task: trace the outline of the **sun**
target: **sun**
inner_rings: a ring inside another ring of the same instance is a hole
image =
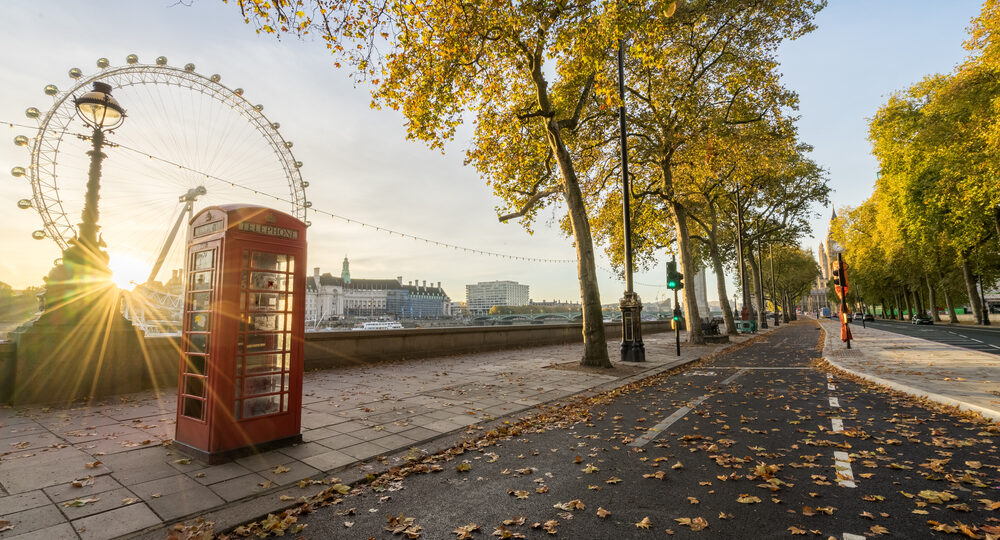
[[[119,288],[131,291],[138,285],[146,281],[150,271],[150,265],[135,258],[128,255],[116,254],[110,254],[109,266],[112,271],[112,280]]]

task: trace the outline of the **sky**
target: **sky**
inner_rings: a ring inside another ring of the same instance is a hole
[[[580,301],[575,263],[510,260],[414,240],[359,225],[358,221],[455,246],[528,258],[574,260],[572,241],[561,234],[554,211],[543,213],[530,236],[516,223],[502,224],[496,219],[498,201],[474,169],[463,165],[465,142],[461,138],[441,152],[406,139],[403,117],[396,111],[371,110],[368,89],[354,85],[317,40],[259,36],[242,21],[237,7],[214,0],[101,1],[98,6],[71,0],[4,2],[5,30],[0,36],[0,50],[8,51],[0,61],[0,123],[30,124],[23,111],[31,105],[45,113],[54,103],[41,89],[51,83],[64,90],[73,86],[67,70],[77,66],[88,76],[99,71],[94,62],[102,56],[118,67],[134,52],[144,64],[163,54],[174,67],[193,62],[199,74],[220,74],[224,85],[241,88],[290,142],[313,207],[353,221],[310,214],[308,267],[339,274],[343,257],[349,257],[353,278],[401,278],[405,281],[440,283],[453,300],[464,300],[466,283],[508,279],[529,285],[533,300]],[[800,139],[814,146],[813,158],[828,171],[835,207],[856,206],[871,194],[877,167],[866,138],[868,120],[889,95],[932,73],[947,72],[964,59],[963,42],[970,19],[979,13],[980,3],[974,0],[835,0],[816,17],[817,31],[781,46],[779,59],[786,86],[800,93]],[[288,187],[253,128],[233,119],[231,109],[198,100],[157,95],[155,86],[147,95],[115,92],[130,115],[115,135],[123,145],[150,143],[148,154],[188,164],[197,171],[259,187],[258,195],[237,189],[212,191],[218,201],[237,196],[241,202],[278,205],[259,193],[288,194]],[[177,199],[191,180],[183,175],[161,175],[129,149],[107,148],[101,210],[113,266],[138,281],[179,211]],[[25,179],[6,175],[12,167],[30,165],[29,151],[12,143],[16,135],[34,136],[32,129],[13,125],[0,145],[0,215],[5,223],[0,233],[0,280],[18,288],[39,284],[61,252],[51,239],[33,240],[30,233],[43,227],[37,211],[17,209],[16,202],[33,194]],[[60,148],[59,193],[73,224],[78,222],[86,171],[85,143],[68,136]],[[646,303],[666,298],[663,263],[635,275],[635,289]],[[616,302],[624,287],[601,252],[598,259],[602,303]],[[247,155],[227,160],[188,147],[216,137]],[[811,250],[826,233],[830,208],[815,208],[814,237],[801,240]],[[184,134],[179,121],[167,130],[160,118],[184,108]],[[708,275],[709,299],[716,299],[714,276]]]

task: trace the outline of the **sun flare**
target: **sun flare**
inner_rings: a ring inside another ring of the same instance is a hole
[[[137,259],[127,255],[117,254],[110,254],[109,266],[112,271],[112,280],[119,288],[131,291],[138,285],[145,282],[148,277],[150,270],[150,265]]]

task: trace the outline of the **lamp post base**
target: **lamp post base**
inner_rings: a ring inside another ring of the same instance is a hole
[[[626,292],[624,296],[620,301],[620,306],[622,317],[621,362],[645,362],[645,350],[642,338],[641,318],[642,304],[638,295],[633,292]]]

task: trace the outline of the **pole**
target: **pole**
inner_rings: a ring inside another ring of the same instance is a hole
[[[675,338],[676,354],[678,357],[681,355],[680,346],[680,328],[679,330],[680,322],[679,315],[681,312],[678,302],[678,292],[675,288],[674,293],[674,311],[673,309],[675,320],[674,328]]]
[[[762,260],[763,251],[762,246],[762,240],[758,240],[758,270],[757,274],[759,287],[758,296],[761,312],[759,316],[760,322],[760,327],[764,329],[768,328],[766,313],[766,307],[764,291],[763,269]]]
[[[738,267],[742,297],[741,321],[743,319],[742,315],[742,311],[747,309],[748,297],[748,292],[746,287],[745,270],[743,256],[744,253],[742,239],[743,234],[742,225],[742,209],[740,195],[740,185],[737,183],[735,195],[736,199],[737,221],[737,239],[736,237]]]
[[[772,302],[775,308],[774,313],[774,326],[779,327],[779,316],[776,291],[776,284],[774,267],[773,248],[773,244],[769,242],[769,256],[770,262],[771,284],[771,292]]]
[[[845,334],[846,340],[846,348],[851,350],[850,337],[849,322],[847,322],[845,311],[847,309],[846,292],[846,285],[845,287],[846,279],[845,268],[842,257],[842,254],[838,252],[838,266],[840,270],[841,280],[841,312],[843,319],[842,324],[846,330]]]
[[[625,293],[620,302],[622,322],[621,360],[629,362],[645,362],[645,352],[641,334],[641,316],[642,304],[637,294],[633,291],[633,265],[630,211],[630,189],[629,184],[624,73],[624,41],[621,37],[618,42],[618,81],[620,101],[619,112],[620,142],[622,173],[622,204],[624,236]]]
[[[985,326],[990,326],[990,321],[988,316],[989,308],[985,298],[985,291],[982,279],[982,275],[980,273],[979,278],[979,282],[981,298],[982,312],[982,324]]]

